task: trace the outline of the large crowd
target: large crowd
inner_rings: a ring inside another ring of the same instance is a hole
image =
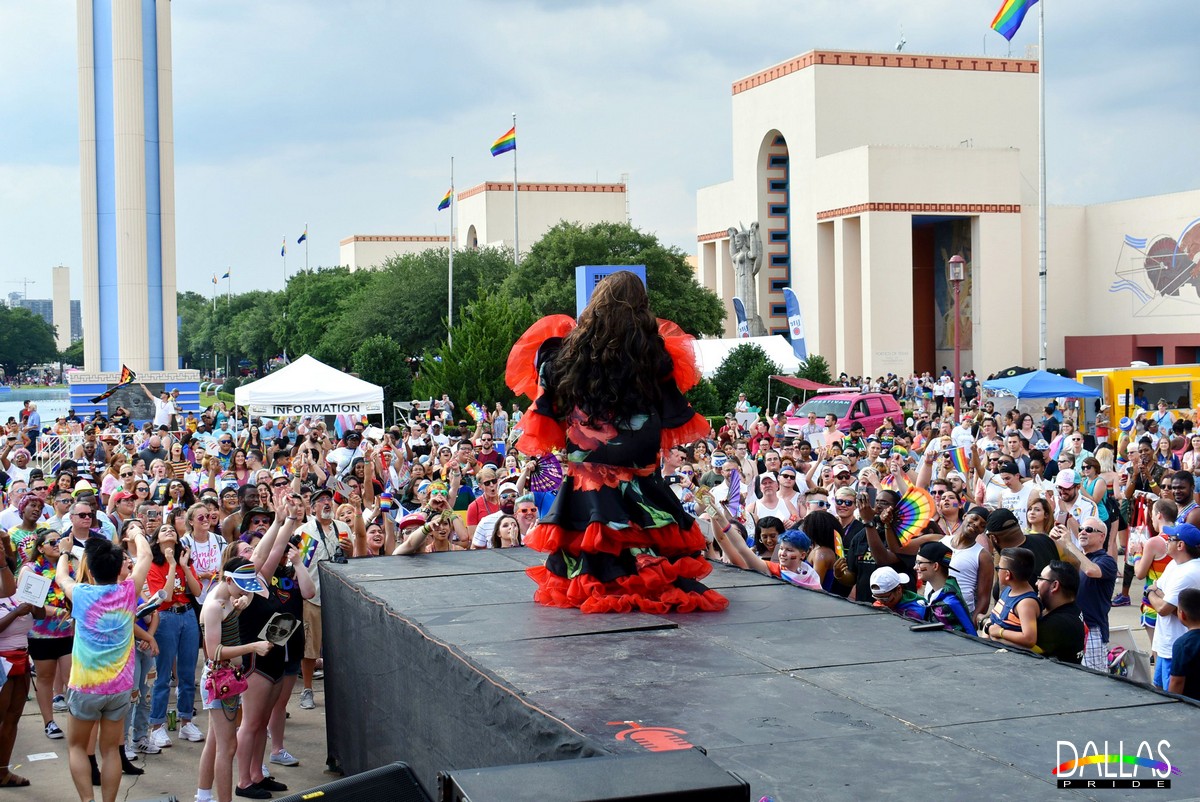
[[[325,419],[235,420],[221,403],[196,414],[182,411],[173,395],[150,392],[155,419],[137,427],[128,413],[41,422],[34,407],[9,422],[0,457],[4,489],[0,544],[11,571],[0,571],[0,653],[8,667],[0,703],[0,787],[28,784],[7,768],[32,676],[46,738],[64,738],[55,714],[66,714],[71,773],[82,799],[115,798],[122,773],[142,773],[137,761],[171,746],[172,737],[204,742],[195,799],[261,798],[285,790],[268,766],[295,764],[285,744],[287,707],[299,683],[298,705],[310,709],[322,664],[319,562],[474,549],[519,547],[553,506],[561,474],[553,457],[525,458],[514,445],[522,433],[519,407],[471,405],[471,424],[446,396],[386,430],[355,421],[331,426]],[[967,375],[954,393],[950,378],[843,379],[847,387],[893,393],[909,410],[871,431],[832,416],[798,415],[799,398],[780,414],[748,422],[732,411],[704,437],[663,450],[658,472],[705,534],[708,559],[778,577],[801,587],[887,608],[899,615],[1104,671],[1110,667],[1109,614],[1113,606],[1140,604],[1143,625],[1151,631],[1156,686],[1200,699],[1200,523],[1195,476],[1200,474],[1200,430],[1165,403],[1108,427],[1108,408],[1099,409],[1100,431],[1075,428],[1081,409],[1067,398],[1049,403],[1038,418],[1015,409],[999,414]],[[46,594],[41,604],[20,600],[18,588],[31,583]],[[910,511],[931,506],[914,532]]]

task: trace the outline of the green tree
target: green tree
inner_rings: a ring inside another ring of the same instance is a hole
[[[703,377],[686,395],[687,400],[696,411],[705,416],[715,416],[722,415],[725,410],[722,407],[720,398],[716,389],[712,382]]]
[[[385,418],[389,420],[393,402],[412,399],[413,381],[412,373],[406,361],[406,354],[394,340],[382,335],[374,335],[363,342],[352,356],[352,367],[361,379],[383,387]]]
[[[733,411],[740,392],[745,392],[750,405],[762,408],[766,412],[768,378],[772,375],[782,373],[781,368],[770,360],[765,351],[759,345],[746,343],[732,349],[712,376],[712,383],[720,400],[722,412]]]
[[[55,329],[42,318],[25,308],[0,306],[0,364],[6,375],[12,375],[35,365],[55,361],[58,355],[55,339]]]
[[[348,338],[330,338],[329,334],[345,314],[355,314],[355,309],[351,301],[359,289],[373,282],[373,271],[350,271],[346,266],[300,271],[291,277],[283,294],[281,314],[275,320],[275,340],[294,357],[307,353],[339,369],[348,368],[352,354],[364,337],[356,341]]]
[[[663,246],[656,237],[623,223],[601,223],[585,227],[573,222],[560,222],[539,240],[504,282],[503,292],[512,298],[528,298],[538,316],[558,313],[576,316],[575,285],[575,268],[584,265],[645,265],[650,305],[656,316],[674,321],[693,335],[721,335],[725,312],[716,294],[698,284],[683,252],[677,248]]]
[[[321,344],[328,352],[337,353],[348,347],[352,350],[374,334],[382,334],[395,341],[408,356],[414,356],[438,345],[445,339],[448,301],[448,253],[444,248],[389,258],[379,270],[368,272],[366,281],[344,304],[348,312],[331,325]],[[468,304],[498,289],[512,266],[511,252],[498,249],[456,251],[454,267],[454,316],[456,321]]]
[[[59,358],[64,364],[73,366],[82,367],[84,363],[84,341],[80,339],[71,344],[67,349],[60,353]]]
[[[811,381],[823,384],[832,384],[831,368],[825,358],[814,353],[804,362],[794,375],[798,378],[807,379]]]
[[[414,395],[418,398],[438,397],[447,392],[461,410],[467,403],[478,401],[490,407],[495,402],[511,403],[515,398],[505,383],[505,369],[508,355],[514,343],[537,318],[531,305],[523,299],[510,299],[492,293],[467,306],[452,331],[452,341],[426,353],[420,374],[415,384]]]

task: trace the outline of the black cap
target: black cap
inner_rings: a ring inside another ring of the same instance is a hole
[[[1013,512],[1007,509],[1002,508],[992,511],[987,518],[986,527],[988,532],[999,532],[1014,527],[1019,527],[1020,525]]]
[[[310,498],[310,503],[314,503],[321,497],[326,495],[333,499],[334,494],[333,490],[327,487],[322,487],[314,490]]]
[[[240,533],[244,534],[249,528],[251,519],[255,516],[267,516],[273,520],[275,516],[274,512],[262,507],[254,507],[243,515],[240,525]]]
[[[920,548],[918,554],[924,559],[949,566],[952,558],[952,550],[947,546],[939,541],[934,541],[925,543]]]
[[[1015,461],[1011,460],[1004,460],[999,463],[998,468],[999,473],[1019,474],[1019,468]]]

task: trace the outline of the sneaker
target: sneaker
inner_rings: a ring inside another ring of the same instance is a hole
[[[299,707],[302,709],[311,710],[315,707],[312,689],[303,689],[300,695]]]
[[[167,733],[165,726],[161,726],[151,730],[149,737],[149,742],[160,750],[164,748],[170,748],[173,744]]]
[[[45,734],[48,739],[63,739],[65,734],[57,724],[53,721],[45,726]]]
[[[270,777],[265,777],[260,781],[256,785],[261,789],[271,792],[281,792],[289,790],[286,785]]]
[[[313,675],[313,679],[316,680],[323,679],[324,675],[323,669],[314,669]]]
[[[138,739],[134,742],[134,748],[138,753],[145,754],[158,754],[162,752],[161,748],[154,743],[148,734]]]
[[[255,799],[272,799],[271,793],[257,784],[253,783],[245,788],[239,787],[235,787],[235,795],[241,797]]]
[[[69,708],[63,695],[55,695],[52,700],[52,709],[56,712],[67,712]]]
[[[204,734],[195,726],[193,722],[189,721],[182,726],[179,731],[179,737],[190,742],[200,742],[204,740]]]
[[[299,766],[300,762],[297,758],[289,753],[285,748],[277,752],[272,752],[269,759],[270,763],[291,767]]]
[[[1131,600],[1129,595],[1125,594],[1119,594],[1112,600],[1111,607],[1126,607],[1131,605]]]
[[[126,759],[130,761],[136,760],[139,756],[134,743],[132,740],[127,740],[124,746],[124,754]]]

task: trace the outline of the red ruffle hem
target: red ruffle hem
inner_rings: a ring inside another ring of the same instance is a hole
[[[677,579],[699,580],[712,569],[707,561],[697,557],[683,557],[673,561],[649,555],[640,555],[637,559],[638,573],[604,583],[588,573],[569,579],[556,575],[543,566],[530,567],[526,572],[537,585],[533,600],[543,605],[579,609],[585,613],[626,613],[636,611],[654,614],[722,611],[728,606],[728,600],[710,588],[702,592],[685,591],[674,584]]]

